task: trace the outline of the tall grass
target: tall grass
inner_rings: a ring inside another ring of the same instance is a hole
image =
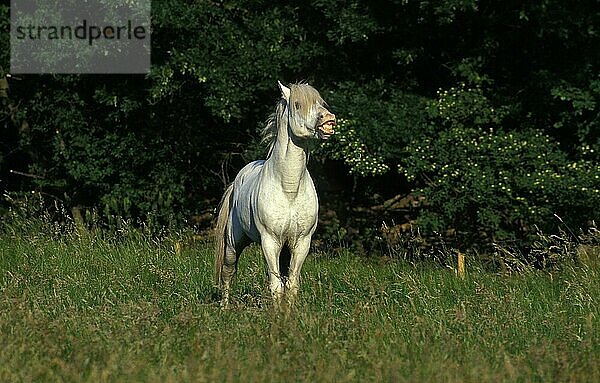
[[[551,272],[532,269],[512,274],[486,272],[471,263],[463,280],[450,268],[376,258],[360,258],[348,252],[311,255],[304,267],[300,303],[290,316],[275,312],[270,308],[261,254],[255,246],[244,253],[233,289],[232,309],[221,311],[212,284],[212,255],[208,243],[192,241],[186,233],[157,237],[141,230],[130,229],[111,234],[40,222],[8,226],[0,237],[0,381],[145,381],[174,382],[199,381],[394,381],[600,381],[600,268],[597,263],[598,253],[591,250],[587,263],[571,263]]]

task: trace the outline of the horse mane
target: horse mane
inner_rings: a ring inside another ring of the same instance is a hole
[[[290,97],[289,104],[292,105],[299,104],[300,108],[297,113],[302,114],[304,117],[308,115],[313,105],[324,105],[325,103],[317,90],[307,83],[300,82],[302,83],[290,84]],[[288,104],[284,98],[280,98],[277,103],[275,111],[269,116],[262,131],[262,138],[261,142],[265,143],[269,143],[268,157],[270,157],[274,144],[277,138],[279,123],[286,109]]]
[[[269,144],[269,156],[273,145],[276,139],[278,131],[278,124],[280,119],[282,115],[285,110],[286,102],[282,97],[277,103],[275,111],[271,114],[269,116],[266,121],[265,126],[261,133],[262,138],[260,142]]]

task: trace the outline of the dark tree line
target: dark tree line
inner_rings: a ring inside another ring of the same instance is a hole
[[[0,189],[11,192],[39,191],[105,221],[116,215],[174,224],[209,216],[225,186],[245,162],[266,155],[258,134],[277,97],[276,81],[306,80],[318,88],[340,120],[338,137],[316,148],[311,165],[323,200],[321,238],[364,242],[377,238],[382,220],[390,226],[411,222],[426,233],[450,232],[464,240],[486,242],[507,239],[526,239],[535,226],[553,231],[561,224],[556,215],[572,228],[585,227],[600,216],[600,141],[599,12],[595,1],[483,1],[471,0],[409,1],[324,0],[301,1],[189,1],[171,0],[152,3],[152,69],[150,75],[31,75],[9,78],[9,7],[0,5]]]

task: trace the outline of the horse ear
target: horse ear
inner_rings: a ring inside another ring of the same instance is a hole
[[[280,89],[282,93],[282,97],[287,101],[289,101],[290,95],[291,90],[280,82],[279,80],[278,83]]]

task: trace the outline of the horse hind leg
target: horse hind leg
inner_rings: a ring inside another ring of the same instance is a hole
[[[280,276],[285,285],[287,282],[289,275],[291,257],[291,253],[290,249],[288,245],[284,245],[281,249],[279,256],[279,268]]]
[[[237,265],[238,257],[234,246],[227,244],[225,249],[225,253],[224,260],[221,273],[222,283],[222,299],[221,304],[223,308],[229,308],[229,299],[231,282],[237,271]]]

